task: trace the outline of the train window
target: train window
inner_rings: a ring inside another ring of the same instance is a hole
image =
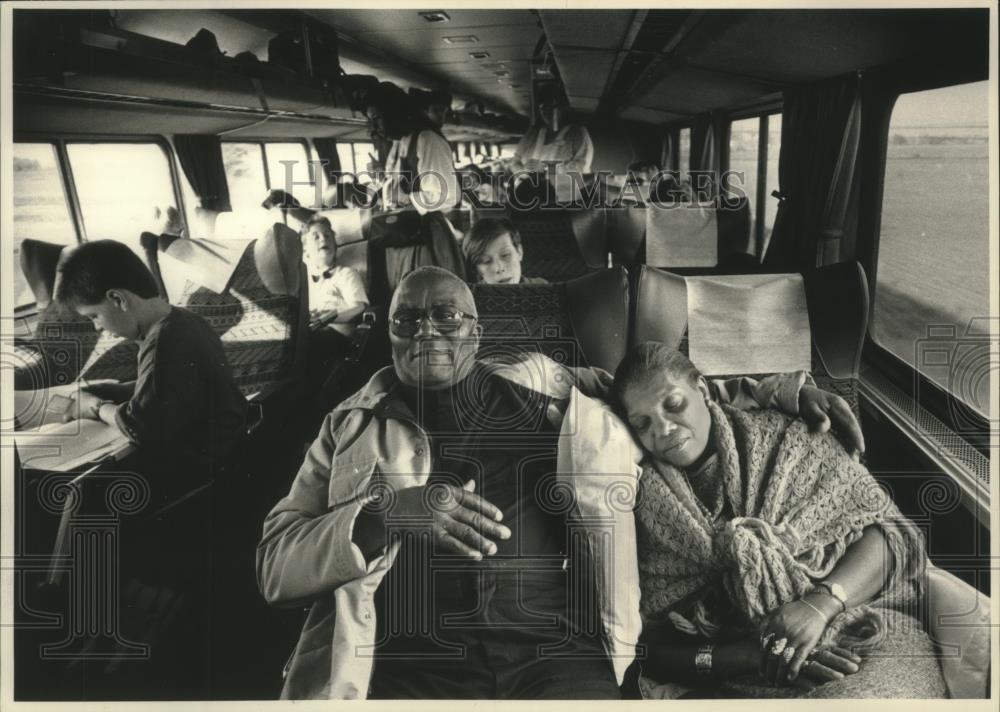
[[[893,110],[889,131],[872,329],[873,340],[984,415],[989,415],[989,354],[962,359],[962,341],[975,340],[975,319],[989,316],[988,100],[986,81],[900,95]],[[953,333],[953,349],[925,349],[928,338]]]
[[[753,225],[758,201],[757,184],[760,127],[761,121],[760,117],[755,117],[734,121],[730,124],[729,153],[729,170],[736,173],[728,182],[730,192],[739,191],[749,200],[751,226]]]
[[[351,144],[340,142],[337,146],[338,158],[339,156],[342,171],[346,173],[353,173],[357,170],[354,165],[354,157],[353,148]]]
[[[177,206],[167,154],[161,145],[150,143],[67,143],[67,153],[87,239],[92,240],[109,238],[124,241],[135,241],[144,230],[157,229],[156,210]]]
[[[231,204],[234,210],[258,207],[268,193],[268,184],[265,173],[263,152],[261,144],[249,143],[222,142],[223,161],[230,195]]]
[[[308,163],[308,157],[305,147],[302,143],[294,142],[283,143],[269,142],[264,147],[268,168],[268,174],[271,189],[280,189],[288,191],[303,205],[311,205],[316,201],[315,186],[308,184],[313,182]],[[293,161],[291,177],[294,184],[289,191],[286,185],[286,164]]]
[[[691,133],[690,128],[682,128],[679,133],[679,137],[678,156],[679,156],[678,169],[682,177],[687,176],[689,170],[690,160],[690,143]]]
[[[368,170],[367,165],[373,161],[373,157],[377,160],[377,155],[375,149],[374,144],[370,142],[358,142],[352,144],[354,162],[356,174],[360,174],[359,183],[363,184],[372,182],[371,177],[367,175]]]
[[[499,147],[499,158],[511,158],[515,155],[517,144],[504,144]]]
[[[34,298],[19,267],[19,248],[22,240],[30,238],[67,245],[77,242],[77,235],[72,221],[58,162],[55,145],[48,143],[15,143],[13,149],[13,170],[16,176],[13,182],[14,300],[15,308],[32,303]]]

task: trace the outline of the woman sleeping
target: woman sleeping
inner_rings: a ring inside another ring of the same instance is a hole
[[[932,642],[906,610],[914,610],[927,561],[921,533],[899,511],[868,472],[830,434],[810,433],[804,422],[774,410],[740,411],[711,401],[705,379],[684,355],[659,343],[647,342],[632,349],[615,373],[614,393],[622,412],[646,452],[636,508],[641,604],[647,657],[643,662],[643,686],[651,679],[702,688],[698,695],[749,697],[945,697],[946,690]]]

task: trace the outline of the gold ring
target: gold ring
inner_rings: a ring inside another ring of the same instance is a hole
[[[774,646],[771,651],[771,655],[778,655],[782,653],[785,648],[787,644],[787,638],[784,637],[777,640],[774,644]]]

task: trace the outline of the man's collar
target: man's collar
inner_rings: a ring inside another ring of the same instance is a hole
[[[334,408],[334,413],[345,413],[351,410],[366,410],[379,411],[384,415],[402,419],[414,420],[414,415],[400,396],[398,390],[402,385],[395,371],[394,366],[387,366],[376,372],[364,387]],[[485,369],[486,373],[494,374],[494,370],[488,365],[477,360],[473,368]]]
[[[310,277],[313,283],[317,283],[323,280],[331,277],[333,272],[333,267],[329,267],[318,273],[311,273]]]

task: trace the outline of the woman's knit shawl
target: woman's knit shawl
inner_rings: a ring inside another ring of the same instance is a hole
[[[894,556],[884,589],[876,600],[843,613],[832,621],[822,641],[870,647],[879,644],[885,630],[878,607],[912,602],[926,563],[922,535],[901,513],[867,470],[848,455],[833,435],[809,433],[805,423],[772,410],[744,411],[709,403],[723,493],[733,517],[712,521],[697,500],[684,472],[667,464],[647,462],[640,484],[637,518],[642,615],[649,622],[669,620],[681,631],[713,638],[723,632],[750,631],[772,610],[809,592],[814,582],[830,573],[847,548],[861,537],[863,528],[878,523]]]

